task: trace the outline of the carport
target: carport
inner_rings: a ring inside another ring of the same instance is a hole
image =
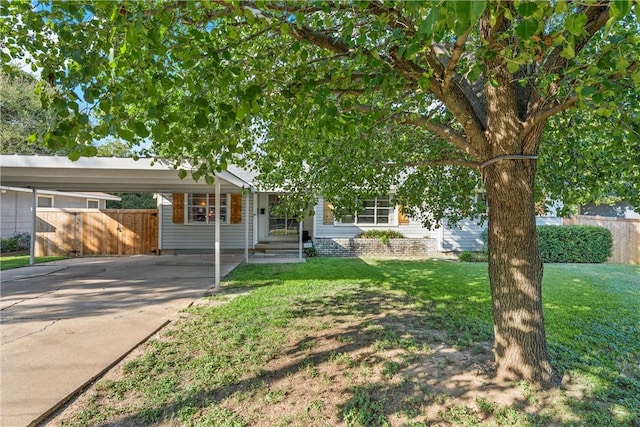
[[[0,155],[0,165],[3,185],[27,188],[32,189],[31,242],[31,263],[34,263],[35,229],[37,209],[37,190],[52,190],[76,192],[96,191],[105,192],[150,192],[154,193],[171,192],[177,193],[208,192],[212,187],[203,179],[196,181],[190,175],[181,180],[171,162],[146,158],[136,160],[132,158],[98,157],[84,158],[72,162],[68,157],[54,156]],[[227,170],[215,174],[214,186],[215,196],[215,211],[220,213],[220,194],[222,186],[231,187],[244,194],[247,207],[250,194],[256,192],[255,186]],[[215,268],[214,283],[217,289],[220,283],[220,222],[215,220],[214,233],[214,262]],[[249,209],[245,209],[245,262],[249,260],[249,232],[250,214]],[[183,164],[182,169],[191,171],[189,164]]]

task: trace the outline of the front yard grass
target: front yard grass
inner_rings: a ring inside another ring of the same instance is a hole
[[[491,382],[491,305],[486,265],[438,260],[415,261],[314,258],[303,264],[241,265],[223,284],[223,293],[210,298],[208,305],[197,305],[185,311],[183,318],[148,342],[137,355],[126,360],[52,421],[57,425],[316,426],[420,426],[433,425],[555,426],[560,425],[636,426],[640,424],[640,267],[619,265],[545,265],[544,306],[549,347],[555,367],[563,377],[562,388],[550,391],[537,390],[528,384],[496,384]]]
[[[4,256],[0,257],[0,270],[4,270],[22,267],[29,265],[30,259],[30,255],[18,255],[16,256]],[[44,257],[35,257],[35,263],[42,263],[64,259],[67,257],[48,256]]]

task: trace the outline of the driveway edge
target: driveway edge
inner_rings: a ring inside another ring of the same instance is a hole
[[[136,349],[150,339],[154,335],[171,323],[171,320],[167,320],[153,331],[142,339],[123,354],[86,382],[69,394],[40,416],[27,425],[30,427],[36,427],[42,425],[51,418],[65,405],[71,401],[71,400],[85,392],[91,385],[101,378],[109,371],[124,359]]]

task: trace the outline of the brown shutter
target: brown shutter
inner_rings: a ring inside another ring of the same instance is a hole
[[[231,194],[231,215],[230,220],[231,224],[238,224],[242,223],[242,194]]]
[[[174,193],[172,196],[173,214],[173,218],[172,216],[173,223],[177,223],[181,224],[184,223],[184,193]]]
[[[398,205],[398,225],[408,225],[409,223],[409,217],[403,214],[403,207],[400,205]]]
[[[323,224],[329,225],[333,225],[334,223],[334,218],[333,207],[329,202],[325,201],[323,203]]]

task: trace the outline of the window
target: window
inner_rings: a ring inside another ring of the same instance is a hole
[[[87,208],[94,209],[99,209],[100,207],[100,205],[99,200],[95,199],[87,199]]]
[[[52,208],[53,206],[53,196],[38,196],[37,199],[37,207],[42,208]]]
[[[215,223],[215,195],[207,193],[189,193],[187,199],[187,214],[186,223]],[[220,201],[220,223],[228,223],[227,207],[228,207],[228,194],[221,194]]]
[[[395,207],[391,203],[389,196],[372,199],[364,200],[364,208],[363,210],[352,215],[345,215],[340,222],[343,224],[374,225],[392,225],[393,212]]]

